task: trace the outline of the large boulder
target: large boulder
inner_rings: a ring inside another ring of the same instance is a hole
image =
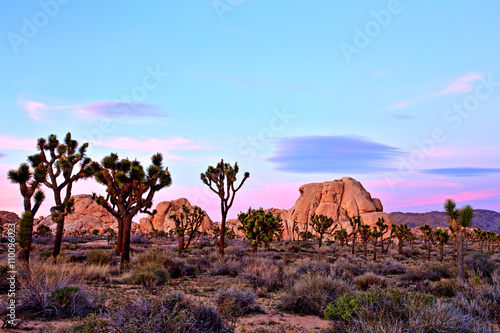
[[[11,212],[7,211],[0,211],[0,226],[2,226],[5,224],[14,224],[18,222],[20,218],[19,217],[16,213]]]
[[[312,183],[303,185],[299,188],[300,196],[293,207],[288,212],[287,224],[292,226],[295,222],[300,231],[313,231],[309,224],[312,215],[324,215],[332,218],[336,223],[350,231],[349,217],[356,216],[360,216],[363,223],[373,226],[381,216],[389,226],[395,222],[391,215],[382,211],[383,207],[380,200],[372,198],[369,192],[364,188],[360,182],[352,178],[345,177],[339,180],[329,181],[321,183]]]
[[[115,217],[108,212],[105,208],[99,205],[93,200],[92,195],[74,195],[74,211],[65,217],[64,229],[66,235],[75,232],[84,232],[89,233],[96,228],[101,233],[105,232],[110,229],[118,230],[118,223]],[[35,230],[37,225],[45,225],[55,232],[56,226],[50,215],[45,218],[35,221]]]
[[[155,230],[162,230],[166,232],[170,230],[175,228],[175,221],[169,218],[172,214],[181,213],[183,212],[182,206],[185,205],[192,210],[193,207],[188,200],[184,198],[179,199],[170,201],[164,201],[159,203],[156,208],[157,213],[153,216],[149,214],[146,218],[142,219],[139,228],[146,230],[151,227]],[[199,230],[203,232],[211,233],[213,229],[214,224],[207,213],[202,222],[201,226]]]

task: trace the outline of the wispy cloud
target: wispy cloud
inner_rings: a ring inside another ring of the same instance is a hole
[[[101,102],[99,103],[88,104],[79,108],[78,111],[85,116],[94,116],[111,118],[132,117],[166,117],[171,115],[163,110],[158,106],[153,104],[136,102]]]
[[[442,90],[432,95],[437,96],[441,96],[451,94],[459,94],[468,92],[473,89],[473,83],[479,79],[480,79],[486,75],[483,73],[469,73],[464,75],[450,83],[447,87]]]
[[[400,101],[395,102],[387,107],[391,110],[397,110],[406,108],[411,106],[419,102],[424,101],[443,96],[451,94],[460,94],[470,92],[474,87],[474,83],[478,80],[482,78],[487,74],[479,72],[472,72],[464,75],[456,79],[455,79],[444,88],[437,92],[426,93],[415,97]]]
[[[6,156],[6,155],[0,152],[0,158],[2,158]]]
[[[148,138],[136,139],[124,137],[117,137],[105,141],[93,142],[92,143],[98,146],[106,146],[115,149],[132,150],[154,152],[162,152],[170,150],[191,150],[208,149],[212,147],[203,144],[195,143],[191,140],[179,137],[168,139],[162,139]]]
[[[500,173],[500,168],[491,168],[469,167],[454,167],[450,168],[445,168],[425,169],[420,171],[427,174],[440,175],[454,177],[473,177],[486,175]]]
[[[29,117],[37,121],[41,120],[41,114],[42,112],[47,110],[49,108],[44,103],[33,101],[29,101],[21,100],[20,103],[21,107],[22,107],[29,112],[28,113]]]
[[[274,156],[267,160],[276,163],[276,169],[289,172],[298,173],[329,173],[352,174],[372,173],[391,170],[387,165],[391,163],[395,157],[405,154],[397,148],[375,142],[361,137],[347,136],[306,136],[302,137],[294,137],[277,139],[277,149]]]

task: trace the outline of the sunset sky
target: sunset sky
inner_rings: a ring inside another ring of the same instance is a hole
[[[267,1],[263,0],[151,1],[42,0],[38,1],[1,1],[0,12],[0,209],[21,213],[22,201],[18,187],[7,180],[6,174],[36,152],[36,139],[53,133],[62,138],[68,131],[81,142],[90,142],[89,156],[97,161],[111,152],[149,164],[152,153],[163,152],[174,183],[157,194],[154,203],[184,197],[207,210],[213,221],[220,221],[219,199],[201,183],[200,174],[223,158],[227,162],[238,162],[241,172],[250,171],[251,177],[237,195],[230,217],[249,207],[291,208],[298,197],[301,184],[352,177],[360,181],[373,197],[381,198],[385,211],[422,212],[440,209],[448,196],[473,207],[500,211],[500,1],[437,1]],[[104,193],[104,187],[92,181],[78,182],[73,193]],[[47,215],[53,200],[45,201],[40,215]]]

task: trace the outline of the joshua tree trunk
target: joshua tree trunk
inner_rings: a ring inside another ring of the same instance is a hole
[[[54,222],[56,222],[57,227],[56,228],[56,232],[53,249],[53,255],[54,261],[59,254],[60,254],[62,241],[64,226],[64,215],[63,215],[56,218],[53,218]]]
[[[464,236],[462,231],[459,231],[457,237],[458,243],[457,241],[458,253],[458,260],[459,258],[458,267],[458,277],[459,281],[463,282],[465,281],[464,264],[464,251],[463,236]]]
[[[398,241],[398,251],[401,256],[403,252],[403,242],[400,238]]]
[[[373,243],[374,248],[373,250],[374,254],[373,256],[373,260],[376,261],[376,257],[377,251],[376,252],[377,244],[377,240],[375,239]]]
[[[132,216],[126,216],[123,220],[123,229],[121,259],[121,265],[120,270],[123,271],[125,270],[127,266],[130,261],[130,234],[131,228]]]
[[[185,238],[184,234],[180,234],[182,235],[179,235],[178,245],[178,249],[179,255],[184,250],[184,246]]]
[[[221,210],[222,216],[220,232],[220,236],[219,253],[220,256],[224,256],[225,239],[226,221],[226,216],[227,214],[225,209],[224,208],[224,202],[221,202]]]
[[[444,244],[442,243],[440,243],[440,259],[439,259],[442,263],[443,259],[443,252]]]
[[[431,243],[429,239],[427,242],[427,260],[430,261]]]
[[[20,248],[19,254],[19,258],[21,262],[26,263],[24,264],[29,265],[29,259],[31,248],[32,239],[33,223],[33,214],[29,211],[25,211],[22,216],[19,222],[19,227],[18,240]]]
[[[118,236],[116,249],[116,253],[117,255],[121,255],[122,251],[123,237],[123,220],[119,219],[118,220]]]
[[[321,248],[322,244],[322,237],[324,236],[320,235],[320,237],[318,239],[318,248]]]
[[[367,257],[367,242],[365,241],[363,242],[364,256]]]

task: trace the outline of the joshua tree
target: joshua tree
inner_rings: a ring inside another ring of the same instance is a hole
[[[19,259],[27,265],[29,265],[29,257],[31,249],[32,236],[33,232],[33,221],[36,214],[45,198],[44,193],[39,188],[42,183],[46,181],[46,170],[42,164],[34,166],[34,171],[32,172],[28,164],[22,163],[17,170],[10,170],[8,173],[8,177],[11,181],[11,182],[19,185],[21,194],[24,200],[24,212],[19,222],[18,240],[20,248]],[[32,207],[32,198],[34,198],[34,204]]]
[[[50,235],[52,233],[50,228],[44,225],[39,225],[36,230],[36,234],[37,234],[41,237],[45,237]]]
[[[361,224],[361,219],[359,215],[357,216],[358,217],[354,216],[351,218],[349,218],[349,222],[352,228],[352,232],[351,232],[350,236],[352,240],[352,252],[353,256],[355,252],[355,247],[356,239],[359,228]]]
[[[385,220],[383,217],[379,217],[376,223],[376,225],[378,228],[378,232],[382,233],[381,234],[380,236],[381,250],[381,254],[383,254],[385,253],[384,246],[384,236],[388,231],[389,226],[386,223],[385,225]]]
[[[333,235],[335,239],[339,241],[340,243],[341,248],[343,247],[349,236],[346,230],[347,229],[342,228],[339,230],[335,231]]]
[[[222,217],[221,222],[220,244],[219,253],[222,257],[224,255],[224,251],[226,223],[227,215],[229,210],[233,204],[236,192],[242,187],[246,179],[250,177],[249,173],[245,172],[244,177],[239,186],[235,187],[236,176],[239,171],[239,168],[236,161],[234,167],[222,160],[216,167],[209,166],[206,172],[201,174],[201,179],[205,185],[207,185],[212,191],[218,195],[221,201],[221,213]]]
[[[430,252],[431,242],[433,235],[433,229],[427,224],[419,228],[420,229],[424,235],[424,239],[427,246],[427,258],[430,262]]]
[[[243,224],[237,229],[244,231],[245,237],[251,241],[252,247],[252,253],[256,253],[259,243],[264,242],[267,246],[276,237],[280,239],[284,231],[281,217],[275,216],[270,212],[265,212],[263,208],[256,210],[252,210],[250,206],[247,213],[240,213],[238,216],[238,220]]]
[[[314,235],[309,231],[300,231],[302,232],[298,232],[298,236],[303,240],[301,241],[306,241],[310,240],[314,238]]]
[[[443,249],[445,244],[449,241],[450,237],[450,236],[446,230],[438,229],[436,229],[434,233],[435,235],[436,240],[437,240],[440,247],[440,255],[439,259],[442,263],[443,259]]]
[[[456,203],[455,201],[451,199],[447,199],[444,204],[445,215],[448,216],[448,221],[449,229],[450,229],[453,240],[453,259],[456,260],[457,242],[458,221],[459,215],[459,211],[456,207]]]
[[[373,231],[371,233],[371,238],[373,243],[374,251],[373,249],[374,254],[373,256],[373,260],[376,261],[376,255],[377,251],[376,249],[378,241],[378,238],[382,238],[384,233],[379,230],[378,221],[376,226],[373,227]]]
[[[474,210],[470,205],[466,205],[460,209],[459,213],[458,224],[458,238],[457,236],[458,242],[458,254],[459,260],[458,271],[458,275],[459,281],[463,282],[465,280],[464,267],[464,259],[465,255],[464,242],[464,232],[466,228],[472,226],[472,220],[474,216]]]
[[[336,224],[329,232],[328,230],[334,223],[334,219],[323,215],[312,215],[311,217],[310,224],[312,228],[317,234],[318,243],[318,247],[321,248],[322,244],[322,241],[325,234],[332,234],[338,226],[338,224]]]
[[[116,251],[121,257],[121,270],[125,269],[129,262],[131,224],[133,217],[140,212],[154,215],[157,211],[151,212],[149,210],[152,206],[152,201],[155,194],[162,189],[171,185],[172,181],[168,168],[164,168],[162,164],[163,157],[159,152],[151,157],[152,164],[146,172],[138,160],[132,161],[125,159],[119,160],[118,155],[114,154],[104,157],[101,163],[93,162],[91,168],[97,182],[106,186],[107,197],[98,196],[94,193],[94,200],[103,207],[118,220],[118,242]]]
[[[411,230],[407,225],[406,223],[398,226],[393,225],[393,228],[395,236],[398,240],[398,244],[399,252],[400,256],[403,252],[403,248],[404,242],[405,240],[409,240],[409,235],[411,234]]]
[[[370,226],[365,224],[361,224],[359,227],[359,231],[360,235],[363,245],[364,252],[365,258],[367,255],[367,244],[371,236],[371,228]]]
[[[71,212],[73,208],[73,199],[71,195],[73,184],[81,179],[87,178],[91,176],[90,167],[91,159],[86,156],[86,151],[88,147],[88,142],[79,147],[78,141],[72,139],[71,133],[67,133],[63,143],[60,143],[55,134],[50,135],[47,140],[43,138],[38,139],[37,147],[40,153],[27,157],[32,166],[39,166],[46,170],[47,174],[47,178],[43,184],[53,191],[54,195],[55,206],[51,207],[52,220],[57,224],[53,250],[53,254],[54,260],[59,255],[60,251],[63,233],[65,216]],[[73,172],[75,168],[80,163],[80,167],[77,172]]]
[[[180,254],[183,250],[188,249],[190,244],[193,239],[197,237],[200,233],[198,230],[200,227],[206,214],[200,207],[194,206],[192,211],[187,205],[182,205],[182,213],[174,214],[170,215],[170,218],[174,220],[176,226],[175,231],[177,234],[179,239],[178,244],[178,251]],[[189,238],[186,245],[185,242],[185,238],[186,232]]]

